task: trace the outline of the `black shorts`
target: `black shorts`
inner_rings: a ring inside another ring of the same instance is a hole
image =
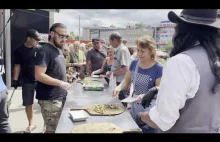
[[[33,104],[34,100],[34,96],[36,87],[36,83],[26,83],[22,85],[22,92],[23,106],[28,106]]]

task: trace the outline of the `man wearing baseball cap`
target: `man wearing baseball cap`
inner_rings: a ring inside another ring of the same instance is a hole
[[[21,85],[22,85],[22,92],[23,106],[25,106],[25,109],[29,124],[25,132],[29,133],[35,129],[36,127],[33,122],[33,111],[34,93],[36,85],[36,81],[34,75],[34,62],[33,60],[36,55],[38,48],[37,46],[40,40],[41,40],[38,31],[34,30],[35,29],[31,29],[27,31],[26,36],[25,43],[18,47],[15,51],[15,64],[14,68],[13,85],[16,90],[18,86],[18,80],[20,72],[21,70],[21,76],[23,81]]]

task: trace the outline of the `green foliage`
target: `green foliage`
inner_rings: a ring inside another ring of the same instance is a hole
[[[167,60],[162,59],[158,61],[163,65],[165,65],[167,61]]]
[[[79,39],[79,35],[77,35],[73,32],[70,32],[69,37],[68,39],[71,40],[80,40],[82,39],[82,36],[80,36],[80,39]]]
[[[79,37],[79,35],[76,35],[75,40],[81,40],[82,38],[82,36]]]
[[[136,23],[135,26],[137,28],[144,28],[145,26],[146,25],[142,22],[143,23]]]
[[[173,47],[173,46],[172,42],[170,42],[166,45],[164,46],[166,47],[164,47],[160,50],[165,51],[169,53]]]
[[[76,36],[74,32],[70,32],[69,37],[68,39],[71,40],[75,40]]]

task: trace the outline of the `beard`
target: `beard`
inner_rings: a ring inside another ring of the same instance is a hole
[[[64,45],[63,43],[63,45],[58,43],[56,38],[57,37],[53,38],[53,42],[56,47],[60,49],[63,49]]]

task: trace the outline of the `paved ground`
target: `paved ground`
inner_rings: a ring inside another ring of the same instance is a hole
[[[21,88],[17,88],[14,95],[12,99],[11,105],[9,109],[10,116],[9,117],[9,122],[11,126],[13,134],[14,133],[20,133],[25,130],[28,125],[28,123],[26,115],[24,106],[22,106],[22,92]],[[39,104],[38,104],[36,99],[35,98],[34,105],[34,121],[37,127],[33,132],[34,133],[42,133],[43,130],[43,126],[44,122],[42,117],[40,108]],[[8,93],[9,91],[8,97],[10,97],[12,93],[13,90],[9,90]]]

